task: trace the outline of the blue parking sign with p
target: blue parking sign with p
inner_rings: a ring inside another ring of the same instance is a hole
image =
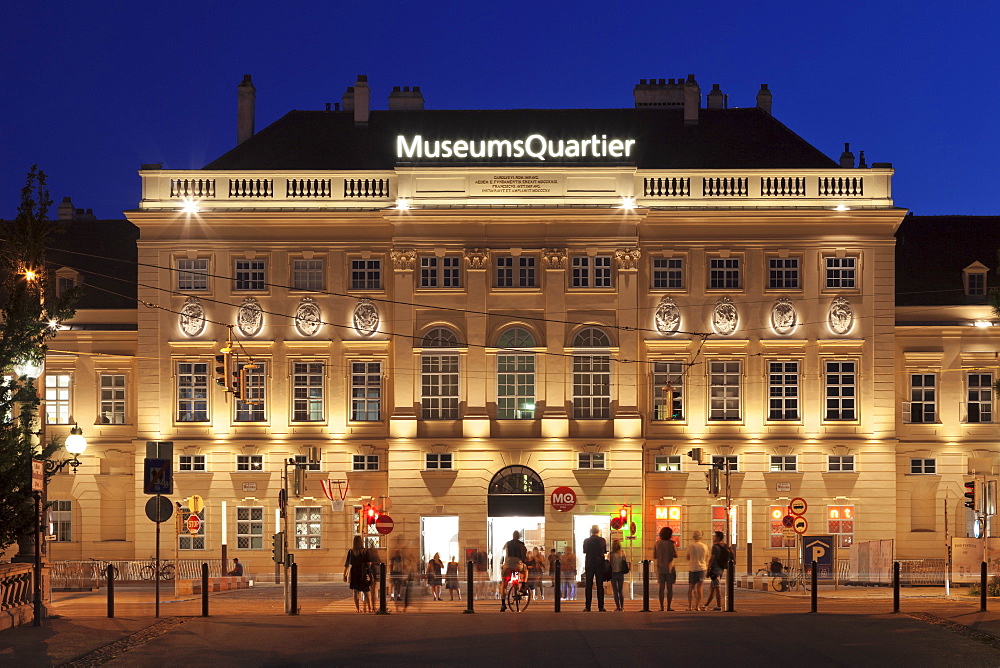
[[[149,494],[168,495],[172,494],[172,486],[171,461],[166,459],[158,459],[144,458],[144,493]]]
[[[829,578],[833,577],[834,552],[833,537],[828,535],[821,536],[804,536],[802,542],[802,557],[806,572],[810,569],[812,560],[817,563],[817,574],[819,578]]]

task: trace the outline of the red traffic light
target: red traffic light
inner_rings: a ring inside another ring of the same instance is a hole
[[[628,512],[627,507],[623,507],[619,510],[619,515],[622,519],[626,519],[628,515]]]
[[[374,506],[370,504],[366,505],[365,517],[367,524],[374,524],[380,516],[379,510]]]

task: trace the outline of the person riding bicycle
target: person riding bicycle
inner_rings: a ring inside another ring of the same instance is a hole
[[[501,597],[501,611],[506,610],[506,594],[507,582],[511,574],[515,571],[519,572],[520,581],[525,582],[527,573],[525,566],[525,562],[527,555],[527,548],[523,541],[520,540],[520,535],[519,531],[514,531],[511,540],[504,544],[503,551],[505,558],[503,563],[502,574],[500,585]]]

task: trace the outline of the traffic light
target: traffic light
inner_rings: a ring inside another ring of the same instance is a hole
[[[229,365],[229,354],[223,353],[215,356],[216,363],[215,372],[217,384],[222,387],[226,392],[230,391],[228,384],[228,380],[230,376]]]
[[[370,527],[370,526],[375,524],[378,519],[380,514],[377,508],[372,504],[366,504],[365,513],[365,519],[366,527]]]
[[[966,491],[963,496],[967,499],[964,503],[964,506],[973,510],[977,510],[978,502],[976,490],[976,480],[964,482],[964,484]]]
[[[701,463],[702,448],[696,447],[688,451],[687,455],[697,463]]]
[[[284,532],[280,532],[272,535],[272,560],[276,563],[283,563],[285,559],[284,554]]]
[[[300,498],[305,491],[305,464],[298,464],[294,467],[293,488],[293,493],[296,498]]]
[[[706,473],[707,490],[710,495],[714,496],[718,496],[720,489],[720,470],[713,465]]]
[[[235,399],[239,400],[243,400],[243,390],[241,378],[241,373],[239,369],[231,370],[232,381],[231,386],[231,390]]]

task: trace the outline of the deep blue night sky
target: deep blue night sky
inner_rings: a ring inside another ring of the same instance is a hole
[[[759,84],[767,82],[774,94],[774,116],[835,160],[847,140],[871,162],[893,162],[895,203],[919,214],[1000,214],[997,112],[1000,102],[995,30],[1000,20],[1000,3],[973,1],[951,4],[875,0],[868,2],[716,2],[712,3],[510,2],[211,2],[152,3],[121,2],[13,3],[4,10],[5,35],[0,44],[4,104],[0,106],[0,218],[13,218],[25,171],[36,162],[47,172],[54,202],[69,194],[78,208],[93,208],[97,217],[112,218],[139,204],[141,164],[159,162],[172,169],[199,168],[235,145],[236,84],[249,72],[257,88],[257,131],[292,109],[320,109],[337,100],[360,72],[369,75],[374,109],[383,108],[392,85],[421,85],[428,109],[632,107],[632,87],[641,78],[677,78],[694,72],[704,95],[719,82],[731,106],[752,106]]]

